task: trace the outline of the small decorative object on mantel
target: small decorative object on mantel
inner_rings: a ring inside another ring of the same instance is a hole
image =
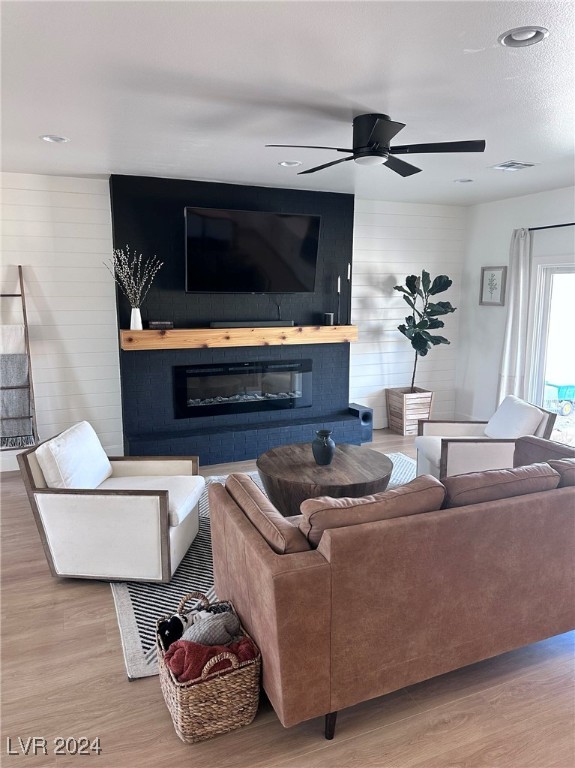
[[[334,313],[324,313],[323,318],[323,324],[326,326],[333,326],[334,324]]]
[[[428,272],[423,269],[421,277],[414,275],[407,276],[405,286],[394,286],[394,290],[400,291],[413,313],[405,318],[405,324],[398,326],[398,330],[410,341],[415,353],[413,372],[410,387],[392,388],[386,389],[388,424],[390,431],[405,435],[417,434],[419,419],[429,419],[434,392],[414,386],[418,357],[425,356],[433,346],[450,343],[444,336],[433,335],[429,332],[444,327],[444,322],[437,317],[456,311],[449,302],[433,302],[432,297],[447,290],[452,284],[452,280],[445,275],[439,275],[432,281]]]
[[[335,452],[335,443],[331,437],[332,430],[323,429],[316,432],[316,437],[312,442],[312,452],[315,460],[318,465],[323,466],[329,465],[333,459]]]
[[[172,330],[174,326],[172,321],[149,320],[148,325],[149,330]]]
[[[504,306],[507,266],[498,266],[496,267],[481,267],[480,297],[479,304],[485,306]]]
[[[144,260],[141,254],[131,253],[128,245],[124,249],[115,249],[111,261],[104,263],[123,293],[127,297],[131,307],[130,330],[142,330],[141,306],[150,288],[156,274],[163,264],[155,255]]]

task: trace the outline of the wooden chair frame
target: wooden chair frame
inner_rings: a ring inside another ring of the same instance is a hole
[[[20,453],[17,457],[23,481],[51,574],[56,577],[65,578],[70,576],[57,572],[35,496],[46,494],[85,497],[106,496],[113,497],[124,496],[128,497],[157,498],[159,502],[159,515],[161,548],[160,553],[161,579],[137,578],[130,578],[129,581],[157,582],[168,583],[171,579],[171,565],[168,506],[169,494],[167,490],[126,490],[70,489],[41,488],[36,485],[28,458],[29,454],[34,453],[42,442]],[[108,458],[111,463],[146,461],[191,461],[194,475],[199,473],[199,460],[197,456],[145,456],[141,457],[120,456]],[[73,574],[73,578],[80,578],[100,580],[104,578],[91,575]],[[106,581],[126,581],[126,577],[105,577]]]

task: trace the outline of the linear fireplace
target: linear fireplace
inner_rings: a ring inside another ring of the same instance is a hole
[[[175,419],[189,418],[248,412],[308,407],[312,405],[312,360],[230,363],[207,365],[173,366]]]

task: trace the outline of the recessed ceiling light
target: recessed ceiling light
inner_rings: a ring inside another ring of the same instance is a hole
[[[284,167],[295,167],[301,165],[302,163],[301,161],[297,161],[293,160],[295,161],[282,161],[277,164]]]
[[[71,140],[67,137],[56,135],[41,135],[39,138],[47,142],[52,143],[65,143]]]
[[[535,26],[526,26],[512,29],[502,34],[498,38],[498,42],[502,45],[508,47],[523,47],[532,45],[540,42],[549,35],[549,30],[543,27]]]
[[[496,165],[490,167],[490,169],[505,171],[516,171],[532,167],[539,164],[537,163],[514,161],[506,161]]]
[[[461,178],[459,179],[452,180],[455,182],[453,183],[471,183],[475,180],[468,178]]]

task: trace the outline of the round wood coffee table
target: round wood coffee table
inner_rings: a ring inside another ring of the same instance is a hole
[[[300,515],[300,505],[304,500],[320,496],[345,497],[359,497],[386,490],[393,467],[391,460],[383,454],[368,448],[348,444],[337,445],[334,457],[331,464],[327,466],[318,466],[314,460],[310,442],[276,447],[262,454],[257,460],[256,464],[264,487],[269,498],[284,516]]]

